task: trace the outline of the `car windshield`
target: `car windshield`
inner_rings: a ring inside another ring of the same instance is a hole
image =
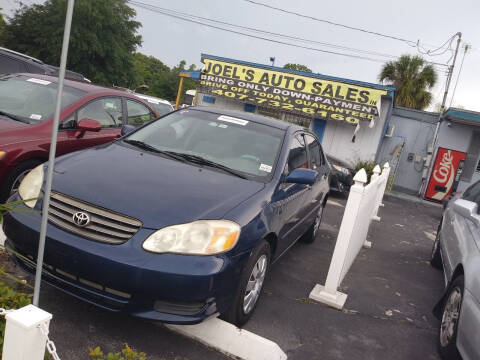
[[[8,75],[0,78],[0,114],[14,119],[28,123],[36,123],[50,118],[54,114],[57,89],[57,84],[49,81],[22,75]],[[62,108],[71,104],[87,93],[64,85],[62,100]]]
[[[170,114],[140,129],[124,139],[126,142],[140,144],[145,148],[155,149],[178,154],[189,155],[183,157],[186,161],[201,158],[240,173],[245,176],[263,181],[270,178],[275,168],[276,159],[284,136],[284,131],[273,127],[251,121],[219,114],[194,110],[182,110]]]
[[[156,104],[150,103],[150,104],[155,110],[158,114],[160,116],[162,116],[168,113],[173,111],[171,106],[167,104],[161,103]]]

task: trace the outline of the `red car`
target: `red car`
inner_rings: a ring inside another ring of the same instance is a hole
[[[19,184],[28,171],[48,159],[58,79],[50,76],[34,74],[14,74],[0,77],[0,203],[4,202],[18,188]],[[127,124],[138,126],[157,117],[153,108],[136,96],[123,91],[110,89],[87,83],[65,80],[56,154],[60,155],[108,142],[120,136],[122,126]]]

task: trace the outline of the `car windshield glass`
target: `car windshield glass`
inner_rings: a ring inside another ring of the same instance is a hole
[[[167,104],[161,103],[156,104],[150,103],[150,105],[154,107],[154,108],[160,117],[168,113],[173,111],[171,106]]]
[[[198,164],[209,166],[207,162],[198,162],[199,157],[223,166],[240,173],[250,178],[258,179],[262,181],[269,179],[275,168],[276,159],[284,136],[284,131],[270,126],[242,119],[209,112],[190,110],[182,110],[166,116],[140,129],[126,138],[127,142],[137,141],[159,150],[172,152],[177,154],[184,154],[193,155],[182,157],[187,161]]]
[[[50,118],[54,114],[57,89],[57,84],[51,82],[46,80],[34,78],[22,75],[12,75],[0,77],[0,111],[7,114],[12,119],[30,123],[36,123]],[[83,91],[66,86],[64,86],[62,101],[62,109],[76,101],[86,93]]]

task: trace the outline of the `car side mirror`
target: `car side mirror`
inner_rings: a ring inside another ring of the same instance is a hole
[[[77,130],[83,132],[88,131],[92,131],[97,132],[101,130],[101,124],[96,120],[85,118],[79,121],[77,126]]]
[[[125,136],[126,135],[136,129],[135,128],[133,125],[123,125],[121,129],[121,136]]]
[[[288,183],[293,183],[309,185],[313,185],[315,182],[318,175],[316,171],[310,169],[298,168],[292,171],[287,177],[285,182]]]
[[[84,118],[85,119],[82,119],[78,122],[76,131],[75,135],[77,138],[81,138],[85,133],[87,131],[92,131],[97,132],[101,130],[101,124],[96,120]]]
[[[480,218],[478,215],[478,205],[474,202],[463,199],[457,199],[453,204],[452,209],[457,213],[464,217],[477,222],[480,220]]]

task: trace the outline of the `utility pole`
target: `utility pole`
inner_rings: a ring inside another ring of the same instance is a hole
[[[434,135],[431,145],[427,148],[427,157],[425,162],[422,177],[423,182],[419,194],[423,194],[426,188],[427,180],[426,182],[427,177],[431,170],[432,166],[431,167],[433,153],[435,149],[441,120],[444,111],[450,85],[454,70],[455,64],[461,41],[462,35],[463,33],[459,32],[454,36],[458,36],[456,47],[452,64],[448,69],[447,77],[445,86],[445,90],[440,110],[439,116]]]

